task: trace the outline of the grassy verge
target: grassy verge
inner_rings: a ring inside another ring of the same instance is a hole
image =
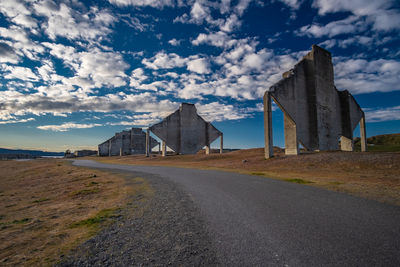
[[[112,173],[71,166],[67,161],[51,160],[35,160],[22,162],[12,161],[0,161],[0,220],[0,265],[19,266],[49,266],[59,261],[60,257],[95,234],[103,227],[114,221],[120,214],[121,209],[127,204],[128,197],[134,195],[147,195],[151,188],[142,178],[129,179]]]

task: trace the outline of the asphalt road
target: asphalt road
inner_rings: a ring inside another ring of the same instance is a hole
[[[98,168],[102,168],[140,173],[144,177],[148,174],[157,175],[183,189],[200,211],[215,247],[221,265],[231,266],[400,266],[400,208],[327,190],[255,176],[216,171],[166,167],[101,164],[93,161],[80,160],[74,161],[74,165]]]

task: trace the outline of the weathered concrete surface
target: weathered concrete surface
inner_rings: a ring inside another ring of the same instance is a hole
[[[102,143],[98,147],[98,156],[115,156],[137,154],[146,154],[146,133],[140,128],[132,128],[131,130],[127,130],[117,133],[113,137],[106,141]],[[150,147],[153,148],[159,143],[153,137],[150,138],[151,142]]]
[[[150,131],[162,140],[166,142],[166,145],[179,154],[194,154],[196,153],[205,146],[209,146],[212,142],[222,135],[222,133],[214,127],[211,123],[207,122],[197,114],[196,108],[194,104],[182,103],[179,109],[167,117],[161,122],[149,127]]]
[[[298,154],[298,147],[300,143],[306,150],[335,150],[339,149],[339,139],[344,136],[341,148],[349,151],[353,150],[352,142],[354,129],[363,117],[364,113],[351,94],[347,91],[338,91],[334,84],[334,78],[331,54],[327,51],[313,44],[312,50],[299,62],[295,65],[293,69],[283,74],[283,79],[271,87],[269,91],[265,93],[264,100],[265,146],[265,157],[268,158],[272,156],[272,129],[270,103],[271,97],[284,113],[285,137],[286,154]]]

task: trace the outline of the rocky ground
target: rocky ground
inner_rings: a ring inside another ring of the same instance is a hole
[[[215,251],[206,230],[205,224],[200,217],[201,214],[188,195],[177,186],[158,177],[146,175],[155,193],[150,197],[138,195],[131,199],[127,207],[121,211],[121,215],[116,222],[85,243],[81,245],[62,261],[58,266],[162,266],[168,265],[173,266],[209,266],[218,265]],[[135,176],[141,176],[138,172]]]

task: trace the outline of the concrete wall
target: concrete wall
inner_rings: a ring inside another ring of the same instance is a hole
[[[98,148],[99,152],[99,156],[117,156],[121,155],[141,154],[145,154],[146,142],[146,135],[141,128],[132,128],[131,130],[127,130],[117,133],[113,137],[99,145]],[[158,145],[158,141],[151,137],[151,149]]]
[[[196,108],[194,104],[182,103],[181,107],[162,121],[150,127],[149,130],[161,139],[167,143],[165,144],[177,153],[182,154],[192,154],[196,153],[205,146],[207,146],[223,134],[214,127],[211,123],[207,122],[197,114]]]
[[[302,144],[307,150],[335,150],[339,149],[339,139],[343,136],[352,141],[354,129],[363,116],[363,112],[355,100],[348,91],[338,91],[334,85],[334,76],[331,55],[329,52],[313,44],[312,50],[299,62],[295,65],[293,69],[283,74],[283,79],[271,87],[264,98],[265,112],[265,122],[270,132],[271,122],[271,116],[268,112],[268,98],[272,98],[284,113],[285,123],[285,144],[287,154],[297,154],[298,148],[298,143]],[[270,154],[272,154],[270,141],[273,136],[266,132],[266,158]],[[348,140],[343,139],[342,146],[345,150],[349,150],[349,144]]]

